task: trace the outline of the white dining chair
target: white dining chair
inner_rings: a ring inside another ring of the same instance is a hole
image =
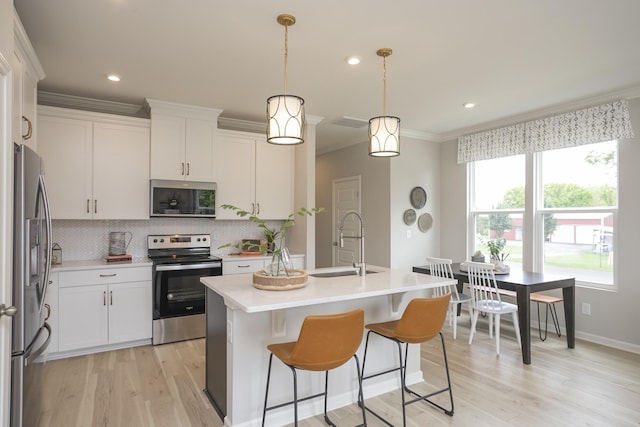
[[[501,301],[499,290],[495,278],[494,271],[495,265],[488,263],[482,263],[466,261],[465,265],[467,269],[472,301],[473,311],[471,330],[469,340],[469,344],[471,344],[475,333],[479,314],[486,313],[489,319],[489,331],[490,337],[493,337],[493,326],[495,323],[496,347],[496,352],[499,356],[500,348],[500,319],[502,314],[512,314],[513,324],[517,340],[519,347],[521,344],[521,340],[518,319],[518,309],[517,305]]]
[[[467,304],[469,315],[472,316],[472,301],[471,296],[458,291],[457,285],[443,285],[433,289],[433,296],[442,296],[447,293],[451,293],[451,298],[448,312],[449,322],[453,329],[453,338],[455,341],[457,334],[457,319],[458,307],[463,304]],[[456,280],[453,275],[451,265],[453,260],[433,257],[427,257],[430,274],[434,276]]]

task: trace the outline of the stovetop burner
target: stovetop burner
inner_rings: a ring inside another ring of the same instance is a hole
[[[190,262],[194,263],[213,260],[220,261],[222,258],[210,255],[211,243],[211,239],[209,234],[174,234],[170,235],[148,235],[148,257],[153,260],[155,264],[184,263]]]

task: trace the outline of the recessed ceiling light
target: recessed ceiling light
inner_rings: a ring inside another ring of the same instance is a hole
[[[463,107],[469,109],[473,108],[477,105],[475,103],[471,102],[467,102],[463,104]]]
[[[110,74],[106,76],[109,81],[115,82],[119,82],[121,80],[120,76],[119,76],[115,74]]]
[[[355,56],[351,56],[347,58],[346,61],[349,65],[358,65],[360,62],[360,58]]]

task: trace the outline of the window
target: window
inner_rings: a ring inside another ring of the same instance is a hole
[[[537,202],[538,212],[536,219],[543,234],[542,257],[544,272],[574,275],[579,281],[611,285],[613,281],[614,233],[618,202],[617,181],[617,141],[612,141],[537,153],[540,163],[540,198]]]
[[[473,252],[479,249],[488,256],[487,240],[504,239],[507,264],[525,264],[537,271],[575,276],[579,282],[601,285],[612,285],[614,281],[615,230],[618,204],[617,177],[617,140],[529,154],[478,161],[469,163],[470,190],[469,201],[470,210],[469,227],[472,233],[469,243]],[[526,227],[526,218],[531,218],[533,223]]]
[[[472,207],[470,217],[471,227],[474,231],[473,251],[480,250],[489,262],[489,249],[486,242],[498,239],[504,239],[505,245],[502,252],[508,263],[522,263],[523,221],[523,214],[525,206],[525,155],[514,156],[480,161],[472,163],[472,189],[470,203]]]

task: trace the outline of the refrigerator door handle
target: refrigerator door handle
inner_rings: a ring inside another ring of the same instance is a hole
[[[52,335],[52,331],[50,325],[46,322],[44,322],[43,326],[38,333],[29,347],[25,351],[25,357],[24,362],[25,366],[26,366],[34,362],[38,357],[44,353],[48,346]],[[32,353],[33,346],[38,343],[40,336],[46,328],[48,335],[44,343],[39,347]]]
[[[39,312],[43,309],[48,286],[51,267],[52,249],[52,220],[49,205],[49,201],[44,177],[41,173],[39,176],[39,185],[43,199],[46,227],[47,239],[47,243],[45,263],[45,275],[44,277],[42,298],[40,302]]]

